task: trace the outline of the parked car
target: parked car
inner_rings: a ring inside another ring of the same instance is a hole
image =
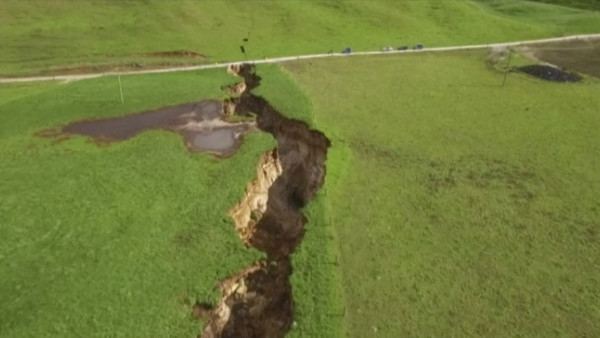
[[[347,47],[340,53],[345,54],[350,54],[352,53],[352,49],[349,47]]]
[[[416,50],[422,50],[424,48],[422,44],[418,44],[414,46],[413,49]]]
[[[402,51],[403,51],[408,49],[408,46],[400,46],[402,47],[398,47],[397,50]]]
[[[384,46],[386,47],[382,47],[382,51],[386,52],[393,51],[393,47],[389,46]]]

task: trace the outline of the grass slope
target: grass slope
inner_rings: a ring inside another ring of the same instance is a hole
[[[600,205],[596,196],[600,186],[597,169],[600,165],[600,144],[596,133],[600,126],[598,111],[600,82],[590,79],[580,84],[554,84],[511,73],[505,88],[501,87],[502,74],[486,68],[484,51],[457,53],[327,59],[285,64],[312,101],[316,125],[332,138],[327,185],[330,215],[339,245],[346,332],[349,337],[390,336],[600,336]]]
[[[74,72],[97,71],[116,65],[137,67],[244,59],[239,49],[243,38],[250,38],[245,45],[249,58],[255,58],[339,51],[348,45],[357,50],[377,50],[386,45],[400,46],[421,43],[430,46],[495,42],[546,37],[570,33],[600,32],[600,21],[597,13],[571,10],[568,14],[568,20],[554,20],[563,17],[564,7],[513,0],[489,2],[491,7],[499,3],[524,9],[517,12],[488,10],[480,3],[468,1],[303,1],[299,0],[281,1],[178,1],[174,3],[162,1],[79,1],[73,0],[33,1],[0,1],[0,75],[20,75],[36,73],[51,73],[57,69],[75,67]],[[205,61],[181,58],[148,58],[143,54],[175,50],[192,50],[206,54],[210,57]],[[541,11],[552,18],[542,22],[536,19]]]

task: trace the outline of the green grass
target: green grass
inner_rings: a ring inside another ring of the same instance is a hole
[[[503,75],[486,66],[484,51],[463,53],[340,58],[286,64],[284,73],[276,66],[258,67],[264,83],[257,91],[288,116],[301,119],[324,131],[332,140],[326,185],[306,211],[309,221],[304,242],[293,257],[296,324],[290,337],[381,336],[600,336],[600,237],[597,169],[600,165],[598,80],[588,79],[582,84],[552,84],[511,73],[506,87],[500,87]],[[222,162],[204,154],[188,154],[178,135],[156,130],[124,142],[100,148],[78,136],[58,144],[33,136],[36,131],[78,119],[116,116],[166,105],[224,96],[220,86],[237,81],[220,70],[189,73],[122,77],[125,104],[121,104],[116,77],[69,83],[0,85],[0,313],[0,337],[159,336],[195,336],[202,325],[190,318],[190,301],[216,299],[215,283],[261,256],[257,252],[244,249],[225,211],[240,199],[261,154],[276,144],[267,134],[252,134],[235,156]],[[599,13],[525,1],[343,1],[178,1],[176,5],[162,1],[8,1],[0,1],[0,76],[42,73],[65,67],[198,62],[178,59],[150,59],[139,54],[186,49],[209,54],[208,62],[240,59],[240,40],[251,33],[246,48],[250,58],[336,51],[351,45],[356,51],[419,43],[431,46],[507,41],[600,31]]]
[[[108,336],[136,337],[159,336],[193,336],[202,330],[200,324],[190,317],[190,301],[215,299],[218,295],[212,290],[217,280],[234,272],[260,255],[242,249],[226,213],[227,207],[236,202],[243,190],[244,182],[254,175],[249,165],[270,142],[253,138],[236,162],[216,164],[208,160],[185,155],[179,140],[171,135],[142,135],[132,142],[107,149],[91,149],[94,145],[78,140],[51,149],[29,141],[24,145],[34,147],[17,149],[14,143],[3,144],[11,150],[3,149],[0,170],[4,183],[1,190],[1,237],[0,266],[1,306],[0,335],[4,337],[33,337],[42,335],[51,337]],[[222,174],[234,177],[223,181]]]
[[[430,46],[469,44],[539,38],[571,33],[600,32],[598,13],[522,1],[492,1],[489,6],[471,1],[304,1],[300,0],[278,1],[179,1],[175,4],[163,1],[32,1],[0,1],[0,76],[60,72],[61,68],[83,67],[79,72],[104,70],[116,65],[131,67],[239,60],[244,58],[239,49],[243,38],[250,37],[245,45],[249,58],[255,58],[339,51],[349,45],[357,50],[377,50],[386,45],[400,46],[421,43]],[[147,58],[142,54],[175,50],[193,50],[210,56],[204,61],[176,58]],[[507,11],[505,7],[520,9]]]
[[[590,79],[578,84],[555,84],[511,73],[505,88],[501,87],[503,74],[486,67],[484,51],[454,53],[326,59],[284,65],[311,99],[316,126],[332,138],[333,146],[328,160],[327,201],[339,251],[345,332],[348,337],[459,336],[591,337],[600,335],[600,205],[597,198],[600,185],[597,169],[600,165],[598,80]]]

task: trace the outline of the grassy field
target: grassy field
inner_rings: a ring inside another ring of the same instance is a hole
[[[163,1],[78,1],[74,0],[28,1],[5,0],[0,3],[0,76],[53,73],[101,71],[116,67],[135,69],[140,67],[174,65],[244,59],[239,46],[244,43],[248,58],[255,58],[339,51],[349,45],[356,50],[378,50],[383,46],[391,45],[395,47],[422,43],[426,46],[469,44],[549,37],[563,34],[600,32],[600,17],[598,13],[518,0],[478,2],[472,1],[304,1],[300,0],[278,1],[265,0],[249,1],[177,1],[176,5]],[[165,57],[147,57],[147,53],[188,50],[207,54],[205,60]]]
[[[293,257],[294,273],[292,277],[296,314],[291,337],[508,336],[600,336],[600,205],[598,201],[600,156],[599,80],[588,78],[580,84],[554,84],[512,73],[502,88],[503,74],[486,65],[485,51],[455,53],[325,59],[258,67],[264,83],[256,90],[288,116],[298,118],[325,132],[332,140],[326,185],[306,210],[309,220],[305,240]],[[209,98],[224,98],[220,86],[237,81],[220,69],[202,72],[122,77],[125,101],[122,105],[115,76],[66,84],[52,83],[0,85],[0,337],[131,337],[196,336],[203,325],[189,316],[193,300],[216,300],[215,282],[259,258],[259,252],[244,249],[226,212],[242,195],[247,182],[254,177],[259,155],[276,145],[266,134],[252,134],[234,157],[223,161],[204,154],[189,154],[177,134],[160,131],[146,132],[129,141],[100,147],[78,136],[58,144],[34,136],[37,131],[77,119],[105,117]],[[348,45],[360,51],[420,43],[430,46],[508,41],[581,33],[600,33],[600,13],[528,1],[177,1],[177,6],[163,1],[6,1],[0,1],[0,76],[104,69],[116,66],[140,67],[243,59],[238,48],[244,37],[249,58],[338,51]],[[209,55],[206,60],[144,57],[146,53],[189,49]],[[526,61],[515,55],[513,66]]]
[[[458,53],[344,58],[284,64],[312,101],[315,125],[332,138],[333,147],[328,161],[327,200],[338,246],[343,294],[345,334],[350,337],[458,336],[592,337],[600,335],[600,204],[596,195],[600,188],[600,141],[597,136],[600,125],[598,112],[600,81],[591,78],[579,84],[555,84],[511,73],[505,87],[501,86],[503,74],[486,67],[484,51]]]
[[[178,134],[159,131],[148,132],[128,141],[101,148],[79,137],[54,145],[52,140],[38,138],[33,134],[42,128],[56,126],[76,119],[113,116],[160,106],[223,96],[219,86],[236,81],[221,70],[171,75],[122,77],[126,104],[121,105],[115,77],[65,84],[48,83],[25,85],[2,85],[0,89],[0,208],[0,337],[53,337],[108,336],[139,337],[194,336],[201,331],[201,323],[191,319],[191,304],[196,300],[213,300],[219,295],[213,290],[216,282],[260,257],[259,253],[244,249],[226,212],[241,198],[247,182],[254,178],[258,156],[276,144],[265,134],[252,134],[233,158],[220,161],[204,154],[188,154]],[[318,332],[334,332],[340,329],[339,321],[326,321],[337,300],[329,290],[337,287],[332,271],[322,267],[334,261],[326,243],[332,239],[324,225],[324,203],[322,197],[309,209],[311,221],[307,244],[294,259],[296,271],[293,278],[298,301],[296,334],[313,336]],[[301,107],[307,100],[276,67],[263,67],[260,72],[271,79],[260,92],[282,108]],[[290,113],[296,117],[311,120],[307,105]],[[308,301],[319,298],[321,303]]]

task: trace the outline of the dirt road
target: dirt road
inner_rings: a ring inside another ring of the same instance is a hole
[[[15,83],[45,81],[64,81],[66,82],[96,78],[106,76],[167,73],[174,72],[193,71],[218,68],[225,68],[237,64],[245,63],[256,64],[277,63],[296,60],[321,58],[330,57],[349,57],[357,55],[403,54],[408,53],[439,52],[500,47],[508,47],[566,41],[581,39],[591,39],[600,38],[600,34],[590,34],[586,35],[575,35],[555,38],[499,43],[471,45],[425,48],[421,50],[387,51],[378,51],[356,52],[349,54],[336,53],[328,54],[315,54],[261,59],[257,60],[231,62],[225,63],[218,63],[205,65],[142,70],[122,72],[111,72],[75,75],[40,76],[13,78],[0,78],[0,83]]]

